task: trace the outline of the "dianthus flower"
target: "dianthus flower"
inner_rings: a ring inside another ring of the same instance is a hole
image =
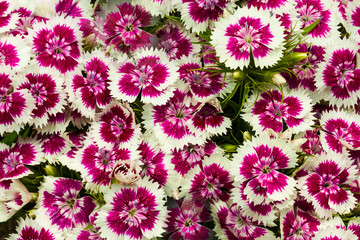
[[[35,212],[36,216],[36,220],[45,226],[52,226],[57,228],[60,230],[69,230],[76,227],[86,227],[89,222],[89,216],[96,206],[92,198],[88,196],[82,197],[78,196],[82,188],[82,182],[76,180],[65,178],[58,178],[47,176],[39,189],[39,195],[37,204],[37,208]]]
[[[262,68],[274,65],[282,56],[284,33],[284,27],[281,26],[279,21],[264,14],[260,11],[253,8],[239,8],[234,14],[220,20],[215,25],[212,37],[212,43],[221,61],[224,62],[227,67],[234,69],[238,68],[242,69],[249,66],[251,57],[253,57],[255,66]]]
[[[112,73],[110,77],[111,81],[110,85],[111,93],[115,98],[131,102],[134,102],[141,91],[141,101],[145,103],[151,103],[155,105],[159,105],[163,104],[173,95],[174,87],[173,85],[178,78],[177,68],[174,63],[170,61],[166,54],[163,51],[150,49],[141,49],[134,53],[133,61],[127,61],[118,68],[117,71]]]
[[[322,218],[326,217],[328,218],[332,216],[332,214],[339,213],[348,213],[355,205],[356,200],[352,193],[348,190],[344,189],[344,186],[351,183],[355,178],[356,168],[348,158],[343,155],[341,155],[334,153],[329,154],[323,154],[318,157],[318,159],[313,167],[313,171],[307,175],[298,179],[298,187],[302,196],[307,200],[313,203],[317,215]]]
[[[247,107],[243,116],[244,120],[248,121],[257,133],[260,133],[268,129],[272,129],[276,132],[281,132],[285,130],[285,123],[292,133],[299,133],[300,131],[304,131],[310,128],[312,116],[311,115],[311,99],[309,98],[304,90],[293,90],[287,91],[285,88],[282,94],[279,90],[275,89],[258,94],[254,93],[248,100],[248,105],[251,107]]]
[[[330,101],[331,105],[350,107],[356,104],[357,98],[360,98],[360,69],[357,65],[356,58],[358,47],[355,42],[348,40],[342,40],[337,42],[336,46],[329,48],[325,57],[325,62],[319,64],[318,70],[315,78],[317,87],[319,88],[320,94],[326,100]]]
[[[22,38],[19,36],[2,36],[0,40],[0,66],[2,67],[7,66],[15,70],[21,70],[29,63],[30,59],[30,50],[31,50],[27,44],[26,40]]]
[[[69,18],[64,19],[63,17],[56,17],[47,21],[34,24],[34,28],[29,32],[32,39],[33,50],[36,55],[36,59],[39,65],[45,67],[53,67],[62,73],[73,71],[78,64],[81,56],[81,43],[82,39],[79,31],[79,27],[76,20]]]
[[[105,41],[106,44],[113,45],[115,46],[115,48],[121,51],[127,51],[128,47],[132,51],[144,47],[150,43],[150,34],[142,30],[141,27],[145,27],[149,25],[151,21],[152,17],[142,6],[138,5],[134,6],[130,3],[124,3],[120,5],[117,5],[118,11],[109,13],[106,18],[103,28],[107,38]]]
[[[118,184],[114,184],[107,192],[104,197],[106,204],[99,210],[97,218],[95,221],[96,226],[100,228],[100,236],[104,238],[113,239],[122,239],[122,240],[151,238],[160,237],[164,230],[162,227],[165,220],[166,210],[163,199],[165,196],[163,191],[157,183],[150,182],[143,178],[136,186],[125,186]]]
[[[18,14],[12,12],[16,6],[16,4],[14,1],[8,0],[4,0],[0,1],[0,33],[2,33],[6,32],[15,27],[15,25],[19,17]]]

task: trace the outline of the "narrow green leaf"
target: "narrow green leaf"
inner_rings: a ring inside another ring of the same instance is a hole
[[[308,26],[302,29],[303,30],[302,33],[304,35],[308,34],[308,33],[314,29],[320,22],[322,19],[322,17],[321,17],[314,22]]]

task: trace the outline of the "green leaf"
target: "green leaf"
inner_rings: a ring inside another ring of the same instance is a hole
[[[0,142],[6,144],[10,146],[17,141],[18,135],[14,130],[13,132],[9,133],[7,133],[5,134],[3,139]]]
[[[180,17],[174,16],[170,16],[166,15],[165,18],[173,20],[178,22],[181,23],[181,21]]]
[[[314,22],[308,26],[302,29],[303,30],[302,33],[304,35],[308,34],[308,33],[314,29],[320,22],[322,19],[322,17],[318,19]]]
[[[204,32],[200,32],[198,35],[202,38],[207,42],[210,42],[211,40],[211,38],[210,38],[212,34],[211,35],[211,31],[212,30],[208,29]]]

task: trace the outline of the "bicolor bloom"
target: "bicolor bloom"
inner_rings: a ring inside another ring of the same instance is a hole
[[[355,207],[356,200],[352,193],[348,190],[344,189],[344,186],[351,183],[355,178],[357,172],[356,168],[348,158],[343,155],[332,153],[330,154],[324,154],[320,155],[313,169],[314,170],[307,175],[298,179],[298,187],[302,196],[304,196],[306,200],[313,203],[317,215],[322,218],[326,217],[328,218],[332,216],[332,214],[339,213],[343,214],[348,212]]]
[[[32,139],[23,140],[19,138],[18,142],[11,147],[0,142],[0,180],[14,179],[18,179],[28,175],[32,173],[25,165],[35,165],[40,164],[43,160],[41,157],[41,150],[38,142]]]
[[[281,26],[279,21],[254,8],[240,8],[231,15],[218,21],[215,25],[212,36],[212,44],[220,58],[221,61],[224,62],[227,67],[234,69],[248,67],[250,63],[251,54],[253,58],[255,66],[262,68],[274,65],[282,56],[284,33],[285,28]]]
[[[110,147],[131,148],[137,148],[136,144],[140,143],[140,129],[138,125],[136,125],[135,120],[134,113],[132,109],[129,104],[125,103],[121,104],[114,101],[104,108],[102,112],[99,115],[97,121],[92,123],[92,128],[90,131],[89,136],[94,138],[99,147],[105,147],[112,148]]]
[[[311,104],[311,100],[305,91],[296,90],[287,91],[285,88],[282,94],[278,89],[273,89],[259,94],[255,93],[248,99],[248,107],[245,108],[243,118],[248,122],[249,122],[256,132],[260,133],[268,129],[272,129],[276,132],[281,132],[285,130],[285,126],[290,129],[292,133],[298,133],[309,129],[312,123]]]
[[[168,217],[166,221],[167,226],[166,229],[169,234],[170,238],[175,240],[185,239],[190,240],[205,239],[209,239],[210,235],[210,230],[201,224],[210,220],[210,216],[209,212],[207,208],[203,206],[199,207],[195,206],[191,200],[186,198],[183,200],[179,201],[179,206],[175,206],[170,208],[168,213]]]
[[[140,176],[143,177],[148,176],[150,181],[151,180],[158,183],[161,187],[165,185],[168,181],[168,174],[167,167],[164,160],[165,156],[164,152],[151,146],[150,142],[146,141],[142,141],[137,150],[139,151],[140,159],[139,158],[141,170]]]
[[[319,131],[315,129],[316,130],[307,130],[304,135],[303,138],[307,139],[306,140],[301,146],[302,152],[306,154],[312,155],[316,155],[320,154],[324,151],[320,140],[320,133]]]
[[[83,230],[75,229],[75,230],[65,235],[67,240],[107,240],[103,238],[101,238],[99,233],[93,231],[88,229],[87,230]]]
[[[357,98],[360,98],[360,69],[357,65],[357,61],[356,56],[358,49],[356,42],[349,40],[342,40],[337,42],[337,44],[328,49],[324,62],[320,64],[315,78],[317,86],[321,92],[319,93],[326,100],[330,101],[331,105],[350,107],[356,104]]]
[[[86,227],[89,222],[89,215],[95,209],[96,205],[91,197],[87,196],[83,197],[79,197],[79,194],[82,188],[82,182],[76,180],[65,178],[58,178],[47,176],[39,189],[39,195],[35,212],[36,218],[37,221],[45,226],[52,226],[56,227],[60,230],[69,230],[78,227]]]
[[[219,154],[212,154],[211,156],[206,158],[202,163],[202,167],[195,167],[193,171],[188,174],[185,179],[181,186],[181,196],[189,196],[193,203],[198,206],[202,206],[207,201],[213,202],[222,201],[227,202],[230,198],[230,192],[233,187],[233,179],[230,173],[228,162],[229,160],[225,157]]]
[[[350,230],[348,230],[340,228],[334,228],[333,226],[329,226],[325,228],[318,231],[312,239],[315,240],[356,240],[359,238]]]
[[[336,6],[332,6],[328,1],[320,0],[295,0],[296,3],[295,8],[295,12],[293,15],[293,22],[300,21],[300,28],[302,29],[309,26],[316,21],[319,20],[321,21],[308,33],[309,38],[307,40],[308,43],[323,45],[331,39],[339,36],[337,31],[337,27],[335,21],[335,14],[338,9],[331,11],[332,8],[337,8]]]
[[[255,7],[259,10],[266,10],[271,12],[274,13],[291,11],[291,8],[293,8],[293,0],[269,0],[265,1],[261,0],[248,0],[247,3],[248,7]]]
[[[59,132],[55,132],[57,133],[38,133],[36,137],[41,147],[43,156],[45,159],[51,163],[54,163],[58,161],[59,157],[67,152],[71,149],[67,136]]]
[[[72,107],[77,109],[82,115],[91,119],[94,119],[97,108],[102,108],[111,102],[112,99],[110,95],[109,84],[109,74],[111,61],[101,50],[96,50],[84,55],[84,64],[81,64],[73,73],[70,77],[66,78],[66,87]]]
[[[253,221],[241,211],[240,207],[235,203],[230,206],[223,202],[217,202],[211,206],[212,211],[212,215],[215,222],[215,226],[214,230],[219,238],[219,239],[224,240],[231,240],[242,239],[246,240],[255,239],[262,239],[275,240],[276,238],[274,234],[269,230],[263,227],[258,226],[257,222]]]
[[[174,166],[174,170],[181,175],[184,176],[192,169],[196,166],[201,164],[205,157],[209,157],[216,149],[216,145],[211,140],[207,140],[204,144],[199,145],[195,144],[189,144],[185,146],[181,149],[174,149],[171,153],[171,157],[170,161]]]
[[[134,6],[130,3],[124,3],[120,5],[117,5],[118,11],[109,13],[106,18],[103,28],[105,34],[107,38],[105,41],[106,44],[115,46],[115,48],[121,51],[125,50],[129,47],[131,51],[144,47],[150,43],[150,34],[142,30],[141,27],[145,27],[151,24],[152,17],[142,6],[138,5]]]
[[[66,105],[65,108],[65,110],[61,112],[59,112],[53,115],[49,115],[47,122],[48,123],[40,128],[37,128],[37,132],[38,131],[41,133],[49,134],[60,133],[64,133],[66,129],[69,124],[71,119],[69,115],[70,110],[69,109]],[[76,124],[73,125],[76,126]]]
[[[146,104],[142,107],[144,108],[143,116],[145,128],[153,131],[156,137],[166,148],[173,149],[180,149],[189,144],[202,144],[205,140],[198,137],[196,137],[194,133],[190,132],[188,125],[193,113],[196,109],[198,105],[186,104],[189,100],[187,94],[177,89],[174,92],[174,96],[167,101],[166,104],[158,106],[153,106],[150,104]]]
[[[29,63],[30,59],[30,54],[31,50],[27,43],[25,39],[24,39],[19,36],[2,36],[0,40],[0,66],[2,67],[7,66],[15,70],[21,70]],[[0,3],[0,8],[1,6],[1,1]]]
[[[226,87],[227,83],[224,82],[224,78],[223,74],[215,71],[222,71],[218,68],[206,68],[206,70],[201,70],[201,64],[200,59],[196,58],[186,58],[181,61],[178,71],[180,79],[183,83],[190,91],[193,95],[195,99],[202,102],[212,98],[218,96],[222,90]]]
[[[156,16],[158,15],[163,16],[166,14],[168,14],[174,10],[178,5],[179,4],[181,4],[181,0],[136,0],[131,1],[135,4],[137,4],[143,6],[146,10],[147,11],[151,13],[151,15]]]
[[[42,68],[38,69],[34,66],[36,70],[26,74],[23,78],[17,89],[24,89],[28,90],[33,97],[35,101],[35,109],[32,111],[30,123],[34,124],[37,128],[44,126],[48,122],[49,115],[53,115],[58,113],[62,111],[66,102],[65,99],[65,93],[63,89],[63,79],[58,73],[55,69]]]
[[[153,46],[159,49],[162,49],[166,53],[170,60],[179,59],[183,57],[188,57],[195,54],[199,53],[200,49],[200,44],[194,44],[191,42],[199,42],[199,40],[194,33],[191,33],[186,30],[180,25],[175,22],[170,22],[162,28],[157,31],[155,37],[152,41]]]
[[[90,188],[94,190],[98,190],[103,191],[109,187],[112,177],[113,172],[117,162],[122,161],[129,160],[131,155],[130,151],[126,149],[112,148],[114,149],[101,148],[97,146],[94,142],[87,142],[85,146],[77,151],[75,158],[80,160],[78,161],[73,161],[73,168],[80,172],[82,177],[87,183],[85,188]]]
[[[54,67],[63,74],[74,70],[76,66],[77,66],[81,56],[81,43],[82,39],[79,31],[79,27],[76,20],[69,18],[56,17],[47,21],[34,24],[34,28],[29,33],[32,39],[33,50],[36,55],[36,59],[39,65],[45,67]]]
[[[57,15],[62,16],[65,18],[69,17],[74,18],[90,18],[92,15],[92,9],[88,2],[81,0],[58,0],[56,4],[55,5],[55,11]]]
[[[18,35],[22,36],[27,35],[28,35],[28,29],[31,29],[36,22],[41,22],[41,21],[45,22],[49,19],[34,15],[33,7],[32,5],[29,1],[28,4],[25,4],[14,11],[12,11],[20,15],[15,27],[11,28],[10,33],[15,36]]]
[[[214,98],[206,102],[201,103],[193,114],[192,118],[189,122],[189,130],[198,136],[203,135],[204,138],[209,138],[215,135],[220,135],[226,133],[229,128],[231,128],[231,122],[230,118],[221,115],[222,111],[219,100]]]
[[[299,44],[294,50],[294,52],[307,53],[308,51],[308,57],[296,64],[294,69],[291,70],[295,73],[294,74],[282,73],[286,80],[290,89],[295,89],[301,87],[305,89],[309,90],[314,93],[317,88],[315,84],[315,73],[317,72],[319,64],[324,61],[325,49],[324,47],[320,46],[303,44]]]
[[[280,220],[280,224],[282,239],[292,240],[311,239],[318,230],[320,225],[320,220],[306,212],[296,208],[286,211],[281,213]]]
[[[145,103],[151,103],[155,105],[159,105],[163,104],[173,95],[174,87],[173,85],[178,78],[177,68],[173,61],[172,63],[163,51],[151,49],[141,49],[134,53],[133,61],[126,62],[119,67],[116,72],[112,72],[110,77],[111,81],[110,85],[111,93],[115,98],[131,102],[134,102],[141,91],[141,101]]]
[[[22,183],[17,179],[12,180],[6,180],[0,181],[0,222],[4,222],[11,218],[14,214],[29,202],[32,198],[31,194]]]
[[[146,179],[142,179],[136,186],[126,186],[115,184],[107,191],[104,197],[106,204],[99,210],[97,218],[95,221],[96,226],[100,228],[100,236],[104,238],[113,239],[123,239],[121,240],[138,239],[160,237],[164,230],[162,227],[164,223],[166,214],[166,208],[163,199],[165,195],[163,191],[157,183],[150,182]]]
[[[181,18],[184,24],[187,29],[192,29],[193,32],[203,32],[216,21],[220,19],[220,18],[228,8],[232,10],[235,6],[234,1],[232,0],[182,0],[182,5],[179,5],[181,14]]]
[[[348,27],[348,32],[355,32],[360,33],[360,20],[359,16],[360,12],[360,7],[356,0],[354,0],[350,3],[348,3],[345,11],[346,13],[346,17],[347,23],[346,27]]]
[[[8,240],[17,240],[21,239],[26,240],[30,239],[45,240],[62,240],[64,239],[61,233],[57,230],[51,227],[50,228],[46,227],[43,227],[43,224],[36,221],[28,217],[24,217],[26,218],[20,218],[18,225],[16,228],[16,233],[11,233],[7,239]]]
[[[16,3],[10,0],[3,0],[1,1],[0,2],[0,33],[4,33],[14,28],[19,17],[16,13],[13,13],[14,8],[15,10],[16,4]]]
[[[294,179],[282,173],[278,170],[296,167],[296,161],[297,163],[295,150],[287,143],[279,139],[270,139],[266,137],[257,137],[252,140],[252,142],[246,141],[243,146],[239,147],[236,154],[233,155],[232,167],[231,169],[236,181],[244,184],[244,193],[249,201],[255,204],[268,203],[278,201],[291,199],[295,192],[295,187],[296,183]]]
[[[360,132],[360,122],[359,115],[353,114],[343,111],[330,111],[323,114],[320,120],[320,124],[322,125],[322,131],[320,135],[320,139],[323,147],[326,151],[341,153],[345,152],[347,150],[360,150],[360,138],[359,140]]]
[[[19,132],[22,126],[30,121],[32,112],[35,107],[34,100],[28,90],[24,89],[20,90],[16,89],[15,73],[4,67],[0,73],[0,135],[2,135],[6,132],[10,132],[14,131]]]

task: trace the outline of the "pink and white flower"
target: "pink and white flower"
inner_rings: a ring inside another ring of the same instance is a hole
[[[0,181],[0,222],[4,222],[11,218],[15,213],[28,203],[29,203],[32,198],[32,195],[20,181],[16,179],[12,180],[6,180]]]
[[[18,36],[2,36],[0,40],[0,66],[2,67],[7,66],[15,70],[21,70],[26,66],[27,66],[30,60],[30,54],[31,50],[29,46],[28,45],[26,40]]]
[[[0,33],[4,33],[15,27],[17,21],[19,17],[18,14],[14,13],[13,12],[16,6],[16,3],[10,0],[3,0],[1,1],[0,2]]]
[[[311,104],[311,99],[309,98],[304,90],[291,90],[289,91],[285,89],[281,93],[278,89],[273,89],[259,94],[255,93],[248,99],[248,107],[245,108],[245,113],[242,117],[248,122],[249,122],[256,132],[260,133],[268,129],[272,129],[276,132],[280,132],[284,131],[286,127],[290,129],[292,133],[298,133],[309,129],[312,123]]]
[[[356,104],[357,98],[360,98],[360,69],[357,65],[356,55],[359,48],[354,41],[348,40],[342,40],[337,42],[336,46],[329,48],[325,57],[324,62],[319,64],[318,70],[315,76],[316,84],[320,91],[320,93],[324,99],[330,101],[331,105],[350,107]]]
[[[151,103],[155,105],[160,105],[165,103],[173,95],[174,87],[173,85],[178,78],[177,68],[174,63],[170,61],[166,54],[163,51],[150,49],[143,49],[135,52],[132,61],[128,61],[121,65],[110,77],[111,81],[110,85],[111,93],[115,98],[131,102],[134,102],[141,91],[141,101],[145,103]]]
[[[302,177],[298,180],[298,187],[302,196],[304,196],[306,200],[313,203],[317,215],[322,218],[328,218],[332,216],[332,214],[339,213],[348,213],[351,209],[355,207],[356,200],[352,193],[348,190],[344,189],[344,186],[351,183],[355,179],[357,171],[356,168],[346,156],[333,153],[329,154],[321,154],[313,167],[313,172],[311,172],[307,175]]]
[[[58,178],[47,176],[39,189],[39,196],[35,212],[36,216],[36,220],[44,226],[49,227],[54,226],[59,230],[69,230],[78,227],[86,227],[89,222],[89,214],[95,209],[96,205],[91,197],[87,196],[83,197],[79,197],[79,194],[82,188],[82,182],[76,180],[65,178]]]
[[[285,28],[281,26],[279,21],[276,19],[266,15],[254,8],[240,8],[232,14],[222,19],[216,23],[214,28],[211,42],[222,62],[225,62],[225,65],[233,69],[248,67],[250,63],[250,58],[253,57],[255,66],[262,68],[272,66],[282,57],[284,33]]]
[[[359,140],[360,132],[360,119],[359,115],[353,114],[343,111],[330,111],[323,114],[320,120],[320,124],[322,125],[322,131],[320,135],[320,140],[324,149],[329,152],[343,153],[347,150],[360,150],[360,138]]]
[[[74,70],[78,64],[81,57],[81,43],[82,39],[79,31],[79,27],[76,20],[69,18],[55,17],[45,23],[41,22],[34,24],[34,27],[29,34],[32,40],[33,50],[36,55],[36,59],[39,65],[45,67],[54,67],[63,74]]]
[[[163,199],[165,196],[163,191],[157,183],[150,182],[144,178],[135,186],[112,185],[111,189],[108,190],[104,197],[106,204],[99,210],[97,218],[95,221],[96,226],[100,228],[100,236],[104,238],[113,239],[138,239],[160,237],[164,230],[162,227],[164,223],[166,214],[166,210]]]

